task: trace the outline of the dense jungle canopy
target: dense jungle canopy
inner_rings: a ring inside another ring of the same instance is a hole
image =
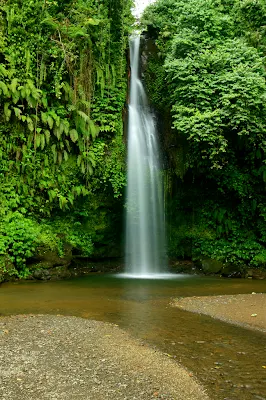
[[[0,250],[3,267],[7,265],[7,257],[14,267],[9,268],[9,274],[27,275],[26,260],[35,254],[39,246],[64,253],[64,244],[71,244],[79,254],[89,255],[96,251],[94,244],[100,243],[102,247],[111,245],[121,230],[122,208],[121,196],[125,183],[125,146],[123,138],[123,111],[125,107],[127,92],[127,64],[126,49],[128,45],[128,34],[133,21],[131,14],[131,0],[91,0],[61,1],[31,0],[26,2],[22,0],[0,0],[0,131],[0,219]]]
[[[83,256],[122,256],[126,145],[125,135],[128,83],[128,38],[134,22],[131,12],[132,2],[128,0],[68,0],[60,1],[38,0],[0,0],[0,274],[3,280],[12,275],[24,278],[31,273],[29,261],[41,251],[54,251],[61,257],[69,246],[75,254]],[[151,103],[157,113],[164,158],[165,188],[167,207],[169,253],[170,257],[198,259],[203,256],[235,264],[243,271],[249,266],[266,268],[266,210],[265,193],[266,171],[266,108],[265,57],[266,3],[262,0],[159,0],[145,11],[141,21],[145,36],[142,47],[145,55],[144,77]]]
[[[159,0],[145,11],[142,22],[151,43],[146,50],[149,55],[145,73],[145,79],[151,101],[165,118],[162,130],[168,182],[169,251],[171,255],[198,258],[203,256],[240,265],[239,270],[245,270],[247,266],[262,267],[266,265],[266,210],[265,193],[266,171],[266,85],[265,81],[266,21],[266,4],[264,0]]]

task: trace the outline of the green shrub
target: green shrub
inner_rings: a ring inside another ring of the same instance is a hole
[[[59,237],[53,232],[49,226],[44,224],[42,225],[32,219],[26,217],[22,214],[18,212],[11,213],[10,211],[5,217],[0,225],[0,254],[2,256],[1,270],[4,271],[11,275],[15,275],[19,277],[26,277],[30,273],[26,263],[28,259],[36,254],[38,247],[43,246],[52,250],[58,250],[60,241]],[[10,267],[6,272],[5,270],[6,261],[8,258],[14,267],[11,271]]]
[[[49,222],[50,228],[57,237],[60,237],[61,244],[63,249],[64,244],[70,244],[75,249],[83,256],[90,256],[93,251],[92,233],[93,227],[89,227],[76,220],[75,218],[69,216],[64,218],[60,217],[56,218],[52,221]]]

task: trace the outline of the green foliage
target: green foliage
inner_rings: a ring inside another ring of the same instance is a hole
[[[12,212],[9,211],[4,217],[0,225],[0,274],[5,273],[9,276],[24,278],[30,274],[30,270],[28,265],[27,260],[39,254],[41,249],[52,252],[61,257],[64,257],[64,248],[67,246],[73,248],[74,254],[84,256],[91,256],[94,251],[94,243],[98,245],[102,243],[105,246],[110,239],[105,239],[112,229],[112,222],[108,213],[108,200],[91,194],[87,199],[80,204],[76,209],[72,215],[62,214],[55,217],[51,220],[43,219],[39,222],[18,211]],[[10,263],[11,268],[7,268],[8,263]]]
[[[131,10],[132,2],[127,0],[109,0],[45,1],[41,0],[24,2],[20,0],[4,0],[0,4],[0,211],[3,222],[3,254],[9,254],[19,275],[27,273],[25,261],[35,253],[37,242],[54,241],[60,248],[59,231],[53,231],[49,223],[56,217],[66,222],[68,214],[78,213],[82,203],[86,202],[90,213],[94,210],[96,219],[101,217],[98,209],[90,208],[89,196],[105,193],[113,207],[112,199],[120,197],[125,184],[124,163],[124,147],[122,141],[123,112],[127,93],[127,63],[126,52],[132,21]],[[74,219],[69,226],[62,222],[61,230],[70,229],[66,241],[85,254],[91,254],[93,247],[92,239],[93,225],[89,231],[83,223],[79,226],[79,218]],[[22,217],[17,220],[9,219],[19,211]],[[49,227],[46,239],[42,226]]]
[[[265,33],[266,17],[266,6],[264,0],[240,0],[235,2],[235,5],[233,11],[238,28],[238,32],[245,35],[245,37],[251,45],[261,50],[265,55],[266,47]]]
[[[190,258],[197,260],[203,257],[209,258],[236,265],[240,267],[244,270],[248,265],[257,267],[265,265],[265,249],[264,245],[260,243],[252,230],[241,230],[241,221],[236,219],[236,213],[234,213],[228,208],[218,208],[209,201],[199,210],[191,215],[182,206],[181,200],[179,207],[175,209],[175,216],[172,215],[173,220],[170,226],[169,250],[170,256],[181,258]]]
[[[122,133],[121,131],[121,135],[116,137],[111,143],[108,148],[104,143],[103,140],[99,140],[95,141],[93,149],[97,166],[95,170],[94,178],[93,182],[93,186],[95,190],[104,187],[108,191],[113,192],[114,197],[118,198],[122,196],[126,182],[125,159],[125,145],[123,141]]]
[[[90,256],[93,251],[93,244],[91,234],[94,228],[91,224],[88,229],[79,221],[72,217],[68,217],[62,218],[56,218],[50,226],[51,231],[60,238],[62,248],[64,244],[69,244],[74,247],[75,250],[80,252],[84,256]]]
[[[266,221],[264,209],[266,172],[265,167],[266,140],[265,77],[265,29],[266,13],[265,2],[258,0],[231,0],[224,2],[217,0],[159,0],[144,13],[142,24],[148,36],[156,42],[156,52],[150,52],[145,75],[148,81],[147,87],[152,101],[164,117],[166,127],[164,141],[168,157],[168,188],[174,210],[170,210],[170,254],[199,257],[200,254],[224,261],[258,266],[263,257],[266,241]],[[180,222],[177,216],[183,213],[185,220]]]
[[[241,40],[229,40],[210,52],[208,48],[192,59],[187,58],[177,63],[177,60],[167,60],[166,67],[170,81],[169,86],[172,93],[173,103],[172,109],[173,121],[173,126],[180,135],[184,135],[190,141],[191,155],[191,161],[195,165],[215,168],[219,168],[228,163],[228,159],[231,155],[236,140],[239,148],[244,142],[253,150],[254,146],[264,151],[264,144],[261,138],[261,130],[266,128],[265,111],[265,77],[262,58],[258,55],[257,51],[243,44]],[[206,163],[207,158],[210,162]]]
[[[58,239],[47,226],[38,224],[37,222],[32,219],[26,217],[21,213],[16,212],[12,213],[8,213],[2,221],[0,225],[0,256],[7,256],[14,267],[11,272],[14,275],[21,277],[25,277],[29,274],[29,270],[26,265],[26,260],[33,256],[38,246],[43,245],[52,250],[56,250],[58,246]],[[10,271],[6,271],[10,274]]]
[[[260,252],[255,255],[251,263],[251,265],[257,267],[261,267],[261,266],[265,268],[266,266],[266,252],[264,248],[260,250]]]
[[[23,270],[26,262],[26,259],[29,258],[33,255],[35,248],[34,244],[36,241],[36,233],[34,228],[34,224],[30,220],[23,218],[21,219],[14,215],[16,219],[12,219],[6,222],[1,233],[2,236],[1,251],[2,254],[8,253],[17,270],[19,271]]]
[[[73,193],[61,192],[61,182],[57,179],[59,172],[65,182],[69,178],[62,172],[68,169],[68,161],[75,162],[78,168],[77,179],[86,191],[96,165],[92,150],[93,142],[99,134],[103,137],[107,146],[120,131],[121,122],[126,93],[126,59],[124,54],[127,44],[130,19],[130,3],[123,0],[119,1],[116,6],[112,2],[106,1],[99,5],[92,0],[62,3],[41,1],[22,3],[17,0],[8,0],[0,8],[0,14],[7,31],[0,53],[2,61],[0,72],[0,97],[3,107],[0,119],[3,133],[1,141],[2,159],[6,163],[22,177],[27,177],[29,185],[33,191],[37,185],[50,200],[58,199],[59,208],[64,209],[73,203]],[[43,185],[43,177],[49,172],[52,183]],[[117,10],[119,6],[119,20]],[[36,169],[34,164],[37,158]]]

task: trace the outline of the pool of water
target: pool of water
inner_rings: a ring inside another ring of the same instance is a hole
[[[266,399],[266,369],[262,368],[266,363],[266,334],[238,327],[215,320],[211,317],[190,313],[170,306],[171,299],[178,297],[262,292],[266,292],[266,281],[261,281],[190,276],[179,276],[161,280],[134,279],[103,274],[92,274],[86,277],[54,282],[30,282],[2,284],[0,288],[0,315],[32,313],[72,315],[115,323],[136,337],[159,349],[186,367],[207,387],[211,399],[234,400]]]

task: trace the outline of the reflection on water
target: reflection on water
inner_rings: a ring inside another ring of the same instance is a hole
[[[65,281],[41,283],[36,282],[3,284],[0,289],[0,314],[5,315],[24,313],[40,313],[72,315],[115,323],[127,330],[133,335],[159,348],[192,371],[209,390],[211,399],[243,400],[258,399],[266,399],[266,370],[262,368],[266,361],[266,335],[217,321],[207,316],[203,316],[170,307],[169,302],[175,297],[260,292],[266,292],[265,282],[249,280],[234,280],[200,277],[184,277],[180,279],[163,280],[121,279],[116,276],[93,274],[86,277]]]

